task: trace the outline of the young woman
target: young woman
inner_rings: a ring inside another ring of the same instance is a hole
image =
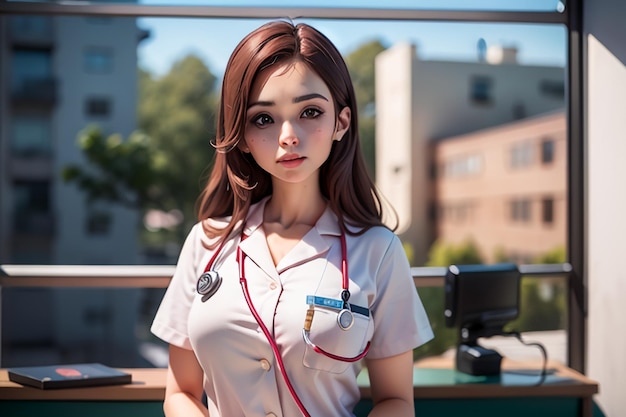
[[[434,337],[414,284],[400,240],[382,222],[382,203],[365,169],[358,140],[356,101],[349,73],[339,52],[326,37],[308,25],[276,21],[258,28],[243,39],[230,57],[224,76],[215,145],[217,150],[212,173],[199,201],[199,221],[186,239],[172,280],[152,325],[153,333],[171,344],[164,408],[167,416],[249,417],[254,416],[350,416],[360,398],[356,378],[365,360],[369,375],[374,406],[370,416],[413,416],[412,349]]]

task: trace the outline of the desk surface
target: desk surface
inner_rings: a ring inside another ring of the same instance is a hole
[[[590,397],[598,392],[598,384],[577,372],[559,364],[549,364],[555,372],[547,377],[543,385],[537,386],[539,367],[527,366],[503,361],[503,371],[500,377],[476,377],[453,370],[451,359],[438,357],[427,359],[417,362],[414,371],[414,398],[475,398],[553,396],[576,397]],[[133,384],[122,385],[77,388],[71,389],[45,390],[19,385],[8,380],[8,373],[5,369],[0,370],[0,400],[72,400],[161,401],[164,397],[166,369],[142,368],[140,369],[123,369],[133,374]],[[369,398],[371,395],[366,372],[359,376],[362,398]],[[538,374],[529,376],[514,374],[510,371],[517,369],[534,370]]]

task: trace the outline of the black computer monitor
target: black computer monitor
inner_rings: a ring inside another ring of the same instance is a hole
[[[459,344],[457,348],[456,365],[458,370],[475,375],[492,375],[500,372],[501,356],[496,350],[482,348],[478,343],[479,338],[503,334],[503,327],[519,315],[520,272],[515,264],[497,264],[495,265],[453,265],[448,268],[445,279],[445,322],[447,327],[457,327],[459,331]]]
[[[453,265],[448,268],[445,280],[445,322],[448,327],[459,327],[461,341],[473,341],[479,337],[487,337],[501,333],[504,325],[518,317],[519,313],[519,306],[520,272],[515,264],[506,263],[491,265]]]

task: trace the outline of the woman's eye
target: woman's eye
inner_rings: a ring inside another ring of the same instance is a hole
[[[266,114],[262,114],[257,116],[251,121],[257,126],[262,127],[267,125],[273,122],[272,118],[268,115]]]
[[[323,114],[323,112],[315,108],[308,108],[303,111],[302,116],[304,118],[315,118]]]

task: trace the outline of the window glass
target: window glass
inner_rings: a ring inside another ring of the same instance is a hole
[[[548,114],[564,114],[567,99],[544,94],[538,86],[546,79],[565,85],[566,30],[560,25],[304,19],[329,36],[346,59],[356,87],[363,152],[380,189],[396,210],[402,226],[398,231],[413,266],[442,266],[462,260],[489,263],[504,260],[535,262],[566,241],[563,220],[568,209],[561,198],[553,203],[553,227],[543,227],[538,201],[525,196],[566,195],[565,181],[539,193],[539,185],[549,183],[543,175],[565,176],[565,145],[553,147],[554,172],[510,169],[514,163],[523,165],[542,149],[540,139],[551,135],[540,122]],[[33,118],[19,119],[13,105],[7,115],[7,126],[19,126],[15,147],[22,149],[43,147],[45,129],[58,171],[47,174],[47,192],[21,188],[7,194],[4,183],[34,181],[2,167],[11,180],[0,182],[0,192],[9,207],[46,207],[55,223],[47,243],[5,239],[0,245],[0,261],[41,262],[42,257],[29,254],[47,254],[46,263],[61,264],[174,264],[184,237],[195,222],[195,199],[213,155],[209,143],[215,132],[216,105],[222,76],[230,53],[244,35],[266,21],[261,19],[133,18],[87,19],[81,16],[52,16],[54,47],[45,53],[25,54],[10,63],[22,74],[58,78],[60,100],[53,105],[47,125]],[[140,289],[128,305],[145,313],[135,329],[145,352],[162,352],[146,328],[163,291]],[[80,316],[80,328],[104,329],[115,320],[113,307],[95,303],[65,314]],[[95,336],[83,343],[75,357],[104,341]],[[88,199],[106,203],[106,212],[88,212]],[[107,174],[126,172],[130,181],[106,182]],[[430,318],[440,328],[444,319],[433,308]],[[5,224],[10,224],[12,209],[0,211]],[[488,8],[513,7],[507,2],[490,2]],[[396,2],[387,7],[415,7],[412,2]],[[489,106],[473,104],[472,96],[491,102]],[[565,136],[565,117],[561,118],[556,129]],[[48,195],[46,206],[35,195]],[[444,3],[432,2],[430,8],[446,7]],[[379,94],[376,85],[392,87]],[[74,180],[64,181],[61,172]]]
[[[12,73],[11,85],[14,93],[19,93],[28,88],[29,83],[42,81],[50,79],[52,72],[52,61],[51,51],[47,50],[14,49],[12,55]]]
[[[96,47],[93,46],[85,48],[83,57],[84,59],[84,68],[86,72],[93,73],[110,73],[113,69],[113,49],[106,47]]]
[[[103,117],[109,116],[111,112],[111,100],[107,97],[88,97],[85,102],[85,112],[88,116]]]
[[[542,163],[547,164],[553,162],[555,155],[555,144],[554,140],[550,139],[544,139],[541,143],[541,159]]]
[[[35,212],[47,212],[50,208],[50,183],[47,181],[17,181],[14,185],[14,206],[16,212],[32,211]]]
[[[483,105],[491,104],[493,99],[492,86],[492,80],[490,77],[480,76],[474,76],[471,80],[471,85],[470,90],[471,94],[470,98],[473,103]]]
[[[554,198],[544,198],[542,201],[542,219],[544,224],[548,225],[554,222]]]
[[[510,163],[512,168],[520,168],[528,166],[533,163],[533,151],[532,144],[529,140],[521,143],[515,144],[511,149],[510,159]]]
[[[14,115],[12,122],[12,135],[11,148],[13,153],[20,156],[33,155],[48,155],[52,150],[50,116],[38,115]]]

